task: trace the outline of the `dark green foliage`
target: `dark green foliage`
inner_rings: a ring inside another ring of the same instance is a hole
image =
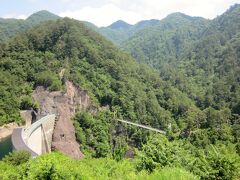
[[[149,25],[142,29],[138,31],[131,37],[122,43],[121,46],[124,49],[130,52],[132,56],[136,58],[139,62],[148,64],[158,69],[164,65],[171,62],[175,61],[191,47],[191,43],[198,39],[204,29],[207,25],[208,21],[202,18],[195,18],[179,13],[171,14],[153,26]]]
[[[36,109],[37,108],[37,104],[35,104],[30,96],[24,96],[21,98],[20,109],[26,110],[30,110],[31,108]]]
[[[6,155],[3,159],[2,161],[12,165],[15,166],[17,166],[21,164],[25,163],[29,160],[31,156],[29,152],[20,150],[18,151],[14,151],[9,153],[9,155]]]
[[[90,152],[93,157],[106,157],[110,155],[111,148],[110,141],[109,131],[110,131],[109,123],[112,121],[112,117],[110,113],[99,113],[98,115],[94,116],[87,112],[84,112],[76,114],[75,119],[74,117],[75,123],[74,123],[76,130],[76,134],[77,140],[81,143],[81,147],[83,152]]]
[[[61,82],[58,76],[55,74],[49,71],[45,71],[38,73],[35,75],[36,83],[35,81],[35,86],[42,86],[46,88],[49,87],[49,90],[54,91],[60,90],[61,88],[62,83]]]
[[[159,69],[160,73],[145,65],[139,65],[131,57],[115,47],[101,36],[78,21],[66,18],[38,26],[21,34],[0,46],[0,124],[16,121],[21,121],[18,110],[23,109],[37,108],[35,104],[31,99],[31,93],[35,87],[41,85],[52,91],[62,89],[62,82],[67,79],[78,85],[87,92],[96,108],[91,107],[85,111],[76,114],[74,121],[77,139],[81,145],[81,149],[87,156],[99,158],[103,157],[114,158],[118,163],[110,159],[91,161],[84,164],[72,161],[60,155],[44,156],[32,161],[18,173],[13,169],[15,179],[19,176],[32,179],[78,179],[87,177],[80,168],[90,165],[90,177],[118,177],[129,172],[133,180],[136,175],[132,167],[125,160],[121,161],[133,146],[139,150],[137,169],[152,172],[154,177],[155,170],[162,171],[166,168],[178,167],[186,169],[204,179],[228,179],[239,178],[239,115],[239,62],[239,42],[238,23],[234,24],[232,31],[229,24],[234,23],[228,17],[238,22],[239,7],[235,6],[224,15],[212,21],[208,21],[200,18],[194,18],[181,14],[174,14],[169,16],[162,22],[149,23],[153,32],[144,29],[130,39],[128,44],[136,58],[143,62],[149,59],[149,64]],[[115,121],[116,118],[121,118],[167,131],[167,138],[156,136],[152,139],[153,133],[136,127],[124,125]],[[98,161],[99,169],[94,169],[91,163]],[[132,168],[121,171],[116,170],[124,166]],[[59,73],[64,69],[64,78],[59,77]],[[133,28],[125,25],[118,29]],[[221,23],[229,26],[221,29]],[[66,168],[70,169],[70,172],[66,172]],[[141,45],[137,48],[139,40]]]
[[[20,109],[24,110],[25,109],[37,108],[36,104],[32,100],[31,95],[34,86],[41,85],[52,90],[60,90],[62,87],[62,83],[59,78],[58,74],[60,65],[60,62],[56,60],[52,54],[48,52],[40,53],[42,52],[35,52],[28,49],[24,43],[24,40],[16,39],[11,42],[9,46],[2,45],[0,49],[4,50],[4,53],[0,54],[0,91],[0,125],[10,122],[21,122],[19,111]],[[19,50],[15,47],[26,49],[23,51]]]
[[[203,109],[211,106],[216,109],[220,109],[227,106],[233,113],[238,113],[239,101],[239,49],[239,15],[240,11],[239,5],[233,5],[227,12],[211,21],[204,20],[204,19],[191,17],[178,13],[170,15],[161,21],[161,23],[157,26],[146,28],[138,32],[131,38],[123,43],[122,47],[127,50],[140,62],[149,64],[159,70],[161,77],[169,82],[183,92],[187,93],[190,98],[194,100],[199,107]]]
[[[150,172],[157,168],[170,167],[183,167],[195,174],[199,176],[203,179],[238,179],[240,176],[239,172],[240,164],[240,157],[236,154],[236,150],[232,144],[225,145],[217,143],[216,145],[211,145],[204,149],[197,149],[193,146],[186,142],[176,141],[170,142],[164,137],[156,136],[149,140],[147,144],[143,146],[142,151],[138,153],[137,159],[138,157],[137,169],[140,170],[145,169]]]
[[[118,136],[115,140],[114,138],[113,147],[113,160],[114,158],[117,162],[118,161],[122,160],[125,156],[126,153],[128,149],[128,146],[124,137]]]
[[[138,62],[149,64],[158,70],[162,79],[166,81],[187,95],[193,100],[198,108],[192,107],[188,108],[181,102],[187,102],[179,97],[174,99],[176,93],[171,90],[161,92],[161,95],[157,93],[158,102],[162,102],[163,98],[168,101],[161,103],[161,107],[171,111],[172,116],[175,120],[176,124],[171,122],[171,131],[168,132],[169,139],[173,139],[177,137],[186,138],[195,146],[204,148],[210,144],[214,144],[219,141],[235,143],[239,142],[239,96],[239,78],[239,60],[240,56],[239,51],[240,6],[238,4],[231,7],[227,12],[211,21],[196,17],[192,17],[179,13],[175,13],[168,16],[153,26],[148,26],[137,32],[131,37],[123,42],[121,46],[132,54],[136,58]],[[150,113],[153,108],[152,103],[146,111]],[[142,110],[146,110],[140,106]],[[161,112],[158,108],[157,112]],[[166,112],[161,114],[167,114]],[[171,99],[166,98],[171,97]]]

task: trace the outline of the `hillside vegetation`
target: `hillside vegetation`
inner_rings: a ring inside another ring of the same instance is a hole
[[[239,179],[240,175],[239,152],[240,154],[239,129],[240,129],[238,112],[217,94],[220,101],[213,100],[213,104],[201,104],[194,95],[207,87],[201,84],[206,78],[202,75],[208,75],[200,68],[195,70],[192,65],[181,71],[176,77],[181,77],[181,73],[192,72],[192,76],[185,78],[188,83],[191,79],[192,84],[183,82],[178,85],[173,81],[174,76],[172,72],[184,67],[192,62],[200,62],[195,60],[198,54],[208,52],[211,48],[198,48],[198,52],[191,54],[185,53],[185,48],[178,51],[183,53],[182,57],[191,57],[189,61],[168,58],[170,68],[160,72],[143,64],[139,64],[129,55],[120,50],[96,32],[87,27],[78,21],[65,18],[39,25],[18,35],[0,46],[0,125],[14,121],[21,122],[19,110],[32,108],[37,109],[38,105],[32,101],[31,94],[35,87],[40,85],[51,91],[60,90],[64,91],[64,80],[69,80],[87,90],[93,102],[99,109],[95,114],[87,110],[78,112],[73,119],[76,132],[76,137],[81,146],[81,150],[89,161],[72,161],[61,155],[55,154],[40,157],[35,160],[31,160],[25,165],[14,167],[3,161],[2,172],[6,172],[6,177],[10,178],[9,169],[15,172],[15,177],[43,178],[80,178],[85,176],[89,178],[99,176],[105,178],[116,177],[133,179],[147,176],[146,171],[153,179],[166,174],[167,178],[172,176],[168,173],[173,172],[174,178],[185,174],[190,179],[196,177],[203,179]],[[115,118],[121,118],[167,131],[166,136],[157,135],[149,131],[115,122]],[[180,14],[180,18],[189,25],[197,20],[196,27],[189,32],[195,34],[190,39],[189,43],[197,41],[195,35],[203,29],[198,27],[208,22],[200,18],[189,18]],[[238,25],[234,25],[235,33],[228,35],[234,43],[232,38],[236,38],[236,44],[232,43],[230,47],[233,51],[227,50],[227,53],[237,52],[238,45],[236,36]],[[226,13],[235,21],[239,16],[233,16],[239,8],[234,7]],[[232,96],[237,95],[239,83],[237,79],[235,86],[231,88]],[[212,33],[204,30],[204,37],[208,38]],[[64,76],[60,80],[59,73],[65,68]],[[179,86],[189,84],[193,89],[184,88]],[[129,157],[134,158],[133,163],[124,159]],[[183,41],[185,46],[191,48],[187,41]],[[95,165],[99,168],[99,172],[93,171]],[[219,92],[225,97],[225,90]],[[233,78],[238,78],[238,74],[233,74]],[[72,169],[68,175],[66,168]],[[172,68],[172,62],[178,65]],[[166,25],[171,31],[174,35],[172,28]],[[227,25],[226,32],[231,29]],[[220,27],[219,31],[220,35],[223,31]],[[203,78],[198,82],[197,77]],[[222,24],[227,22],[221,19]],[[214,97],[214,92],[209,94]],[[64,166],[65,160],[68,165]],[[208,28],[212,27],[211,22]],[[222,100],[226,104],[221,104]]]
[[[120,162],[117,162],[109,158],[91,159],[86,159],[79,161],[73,160],[59,153],[53,153],[46,155],[30,160],[26,164],[26,160],[20,161],[14,159],[6,158],[1,162],[0,160],[0,179],[55,179],[105,179],[130,179],[128,180],[137,179],[156,179],[163,180],[168,179],[172,180],[176,179],[185,179],[189,180],[198,179],[198,178],[185,170],[178,168],[165,168],[161,170],[155,172],[150,175],[145,171],[139,173],[135,171],[135,167],[134,163],[128,160],[124,160]],[[11,156],[15,157],[16,153]],[[15,162],[20,162],[16,165]]]
[[[159,20],[151,19],[153,20],[144,20],[137,23],[133,25],[131,25],[121,20],[117,21],[106,27],[94,28],[96,29],[93,29],[97,31],[115,44],[119,45],[127,40],[134,35],[134,34],[143,29],[146,27],[151,28],[149,27],[153,27],[159,23]],[[92,29],[92,26],[91,27]]]
[[[41,23],[46,21],[59,19],[60,17],[47,11],[43,10],[33,14],[26,19],[27,20],[15,19],[6,19],[0,18],[0,41],[2,42],[7,40],[12,37],[14,37],[17,33],[21,32]]]
[[[181,14],[173,14],[162,20],[162,26],[157,26],[153,28],[147,28],[137,33],[131,38],[124,42],[122,46],[132,54],[139,62],[148,64],[159,70],[161,77],[183,92],[188,94],[190,98],[194,100],[201,109],[212,107],[216,109],[221,109],[225,107],[230,109],[232,115],[238,116],[239,98],[239,32],[240,26],[239,22],[240,12],[240,5],[234,5],[227,12],[211,21],[198,18],[189,17]]]

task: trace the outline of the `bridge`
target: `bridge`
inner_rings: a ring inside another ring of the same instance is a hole
[[[34,157],[38,156],[45,153],[51,152],[52,137],[55,123],[55,114],[51,114],[44,117],[38,120],[37,121],[26,128],[21,127],[19,128],[15,128],[13,131],[11,139],[12,140],[13,148],[16,150],[24,150],[30,152],[33,158]],[[166,133],[165,131],[154,128],[144,125],[121,119],[114,119],[116,120],[123,123],[128,124],[159,133],[163,134],[167,134]]]
[[[22,128],[15,128],[13,131],[11,139],[12,140],[13,148],[16,150],[24,150],[30,152],[33,158],[34,157],[46,153],[51,152],[52,135],[53,133],[55,122],[55,116],[56,115],[52,114],[44,117],[38,120],[37,121],[26,128],[20,127]]]
[[[116,119],[117,121],[128,124],[139,127],[145,129],[147,129],[151,131],[157,132],[162,134],[166,134],[166,132],[165,131],[150,127],[145,125],[134,123],[133,122],[121,119]]]

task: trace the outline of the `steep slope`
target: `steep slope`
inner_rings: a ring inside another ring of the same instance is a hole
[[[240,5],[235,5],[222,15],[212,20],[208,27],[203,32],[200,38],[193,43],[191,48],[180,58],[178,64],[174,64],[167,68],[165,72],[164,69],[162,75],[167,79],[171,79],[171,81],[183,91],[188,91],[190,96],[194,98],[199,106],[204,107],[212,106],[218,109],[225,107],[229,107],[233,113],[239,113],[238,109],[239,105],[239,57],[239,47],[240,18]],[[172,68],[171,72],[179,72],[178,77],[167,72],[170,68]]]
[[[45,21],[54,20],[59,19],[60,17],[51,13],[47,11],[43,10],[33,14],[26,19],[27,20],[11,19],[5,19],[1,18],[0,21],[0,40],[3,41],[7,40],[12,37],[16,35],[16,34],[32,27]]]
[[[228,107],[236,113],[239,106],[238,97],[238,88],[239,60],[239,19],[240,5],[236,4],[230,8],[227,12],[211,21],[196,17],[192,17],[179,13],[175,13],[168,16],[164,19],[156,26],[149,28],[145,28],[137,33],[129,39],[122,43],[121,47],[130,52],[139,62],[148,64],[159,70],[162,78],[168,81],[182,91],[187,93],[192,99],[194,99],[199,107],[204,108],[211,106],[218,109],[222,107]]]
[[[58,75],[62,69],[65,69],[64,79],[69,79],[87,91],[95,105],[109,107],[108,110],[103,110],[95,115],[89,115],[90,119],[96,119],[83,123],[86,119],[76,123],[75,125],[78,130],[77,136],[79,141],[86,147],[91,147],[96,157],[106,156],[111,150],[111,139],[114,139],[115,130],[113,112],[116,116],[125,118],[131,121],[153,126],[153,127],[166,130],[171,123],[174,131],[179,132],[177,119],[184,115],[187,118],[189,109],[199,111],[194,104],[187,96],[160,79],[157,73],[152,69],[146,66],[138,65],[129,55],[125,54],[115,47],[101,36],[88,28],[78,21],[66,19],[55,21],[37,27],[18,36],[7,44],[3,44],[0,49],[1,65],[1,87],[1,123],[17,120],[21,120],[18,114],[19,109],[39,108],[29,97],[34,87],[41,85],[47,88],[51,91],[63,89],[63,84]],[[145,141],[148,133],[140,131],[136,128],[130,128],[132,133],[127,134],[134,144],[139,145]],[[181,129],[186,126],[182,123]],[[9,104],[13,105],[9,110]],[[123,137],[125,142],[127,137]]]
[[[181,13],[175,13],[171,14],[162,20],[156,25],[152,27],[147,26],[143,29],[134,34],[132,37],[122,43],[121,46],[124,49],[130,52],[139,62],[143,62],[148,64],[158,69],[164,63],[175,61],[191,47],[191,43],[198,39],[201,35],[203,30],[205,29],[208,24],[208,21],[202,18],[195,17],[191,17]]]
[[[37,101],[39,105],[38,114],[40,116],[45,116],[48,114],[56,114],[57,118],[56,123],[53,134],[52,145],[52,149],[60,151],[67,155],[68,155],[75,159],[83,158],[83,154],[80,152],[79,145],[76,141],[75,130],[71,119],[74,115],[76,110],[83,110],[89,108],[91,104],[88,96],[86,92],[78,87],[74,86],[70,81],[66,81],[65,84],[66,92],[56,91],[50,92],[46,90],[42,87],[37,87],[33,94],[33,98],[36,103]]]
[[[1,42],[7,39],[17,32],[19,32],[19,29],[24,28],[23,25],[24,27],[23,23],[24,25],[24,20],[10,19],[6,19],[0,18],[0,38]]]
[[[59,140],[64,140],[65,135],[73,138],[73,123],[75,128],[75,135],[81,150],[88,157],[108,157],[119,161],[130,154],[130,157],[137,156],[136,171],[146,170],[150,173],[156,168],[156,172],[163,167],[182,167],[205,179],[211,178],[216,179],[239,179],[239,127],[238,120],[227,107],[220,109],[208,108],[200,110],[186,94],[173,87],[169,82],[161,79],[158,72],[148,66],[139,64],[127,54],[116,48],[113,44],[97,33],[78,21],[65,18],[60,20],[44,23],[20,34],[6,43],[0,45],[0,122],[3,124],[7,122],[19,120],[19,109],[28,109],[32,108],[44,112],[44,102],[45,96],[50,96],[54,103],[45,107],[45,109],[57,109],[60,115],[65,114],[60,120],[62,124],[67,126],[71,123],[71,133],[59,126],[55,145],[59,145]],[[50,156],[46,156],[45,163],[36,163],[37,165],[42,164],[41,171],[37,168],[33,168],[38,176],[45,178],[57,173],[57,168],[63,168],[54,164]],[[167,133],[165,138],[149,131],[115,122],[116,118],[120,118],[165,130]],[[94,113],[88,108],[83,110],[77,106],[76,86],[80,86],[84,93],[88,94],[95,108]],[[36,104],[31,98],[33,90],[38,91],[38,86],[44,86],[41,90],[45,95],[38,97],[41,104]],[[22,172],[29,172],[29,163],[24,163]],[[70,171],[70,175],[77,179],[79,176]],[[112,174],[116,166],[109,165]],[[110,172],[97,169],[97,173]],[[101,161],[105,167],[109,164]],[[134,147],[139,149],[135,154]],[[127,175],[130,170],[125,170]],[[74,106],[68,106],[73,102]],[[75,111],[75,116],[71,119]]]
[[[239,135],[236,131],[239,127],[240,104],[239,99],[240,95],[239,78],[239,66],[240,30],[240,5],[236,4],[223,14],[211,21],[209,21],[199,18],[193,18],[179,13],[171,15],[162,21],[160,26],[156,26],[153,28],[145,29],[136,34],[121,46],[129,51],[140,62],[149,64],[159,70],[161,77],[183,92],[188,94],[188,96],[195,101],[197,106],[207,112],[207,116],[211,117],[211,123],[205,126],[212,128],[210,133],[215,132],[217,126],[224,135],[231,133],[236,133],[235,139],[232,141],[239,142]],[[191,134],[191,136],[200,143],[206,132],[201,130]],[[227,124],[231,125],[232,129],[228,131],[225,126]],[[215,112],[222,114],[217,118]],[[225,121],[227,116],[230,121]],[[227,139],[227,137],[222,137],[222,139]]]

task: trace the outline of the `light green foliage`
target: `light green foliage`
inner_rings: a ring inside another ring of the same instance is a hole
[[[15,180],[21,179],[21,174],[18,167],[17,169],[16,166],[12,165],[2,161],[0,161],[0,179],[4,180],[8,180],[17,179]]]
[[[237,156],[234,146],[230,144],[226,145],[220,144],[216,144],[218,145],[211,145],[207,147],[204,151],[205,152],[200,152],[198,158],[194,164],[195,166],[193,170],[195,173],[199,173],[199,174],[202,178],[211,179],[239,179],[240,177],[240,158],[238,154]]]
[[[2,161],[12,165],[15,166],[19,165],[23,163],[25,163],[29,160],[31,155],[30,154],[29,152],[20,150],[19,151],[15,151],[11,152],[7,155],[4,157]]]
[[[179,168],[164,168],[162,169],[157,169],[152,173],[148,176],[144,177],[148,180],[152,179],[161,180],[195,180],[199,179],[198,177],[191,174],[187,171],[183,169]]]
[[[240,56],[239,51],[240,38],[239,29],[240,6],[237,4],[231,7],[223,14],[210,21],[196,17],[192,17],[179,13],[171,14],[154,26],[147,27],[137,32],[130,38],[121,44],[122,48],[128,51],[135,57],[138,62],[150,65],[159,71],[161,78],[184,93],[195,102],[197,108],[190,104],[191,108],[186,108],[187,99],[181,99],[181,96],[175,97],[177,93],[175,89],[161,92],[162,96],[157,94],[161,103],[163,97],[167,100],[160,105],[171,112],[176,124],[171,123],[172,131],[168,132],[169,138],[173,139],[177,137],[187,139],[194,145],[198,147],[203,148],[218,141],[235,143],[239,142],[239,106],[240,89],[239,84],[240,75],[239,70],[239,60]],[[152,102],[150,107],[155,107]],[[171,100],[166,98],[171,96]],[[147,108],[147,112],[152,111]],[[168,114],[165,112],[160,114]]]
[[[59,153],[52,153],[50,154],[41,156],[35,159],[30,160],[27,164],[22,165],[18,166],[12,166],[6,163],[0,161],[0,178],[5,180],[12,179],[30,179],[28,180],[37,179],[72,179],[76,180],[81,179],[129,179],[172,179],[176,178],[185,179],[197,179],[192,174],[182,169],[175,168],[170,170],[170,168],[156,171],[152,174],[148,174],[144,172],[137,173],[134,168],[134,163],[128,160],[124,160],[119,162],[107,158],[93,159],[85,159],[77,161],[69,158]]]
[[[109,129],[109,122],[113,121],[112,120],[112,117],[110,113],[100,113],[96,116],[95,117],[90,114],[91,113],[85,112],[81,112],[76,115],[74,119],[75,119],[75,123],[74,123],[76,130],[76,134],[77,140],[81,143],[82,151],[86,150],[86,153],[89,152],[91,153],[93,157],[106,157],[110,155],[110,145],[109,140],[110,142]]]

